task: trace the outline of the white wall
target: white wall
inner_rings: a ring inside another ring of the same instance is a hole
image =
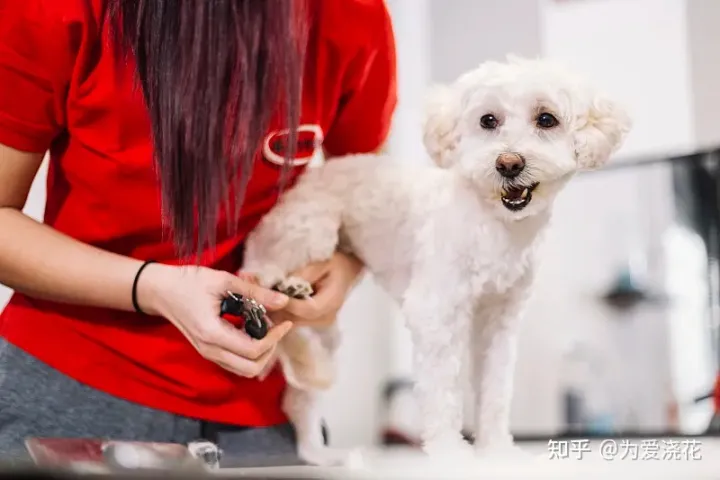
[[[691,46],[689,58],[689,62],[692,73],[692,79],[694,122],[696,142],[701,145],[717,145],[720,141],[720,91],[718,87],[720,80],[720,67],[718,47],[720,43],[720,29],[718,29],[718,19],[720,19],[720,2],[712,0],[686,0],[687,35]]]
[[[707,75],[712,65],[693,70],[693,58],[700,58],[714,66],[709,50],[717,51],[713,26],[720,18],[720,9],[699,9],[701,2],[678,0],[585,0],[574,2],[545,2],[542,20],[543,54],[565,61],[589,75],[597,83],[625,103],[634,118],[634,129],[616,160],[691,149],[697,146],[700,134],[707,141],[718,138],[716,95]],[[648,280],[655,289],[665,289],[668,259],[679,254],[666,240],[671,233],[673,207],[670,169],[654,168],[585,178],[572,185],[559,201],[554,231],[546,251],[545,262],[563,264],[563,276],[546,275],[542,296],[549,290],[558,290],[568,297],[581,298],[599,290],[609,280],[607,262],[620,265],[628,245],[647,250]],[[616,359],[605,358],[609,369],[614,364],[616,395],[628,401],[644,405],[643,411],[634,412],[633,427],[664,428],[667,417],[666,407],[659,400],[685,402],[709,386],[714,370],[701,331],[702,325],[688,326],[688,310],[671,309],[667,313],[641,311],[619,325],[588,305],[564,306],[570,310],[563,317],[574,322],[578,336],[601,349],[605,344]],[[559,313],[557,303],[540,299],[532,318],[538,328]],[[691,416],[691,409],[681,420],[685,428],[700,428],[706,419]],[[707,27],[700,33],[689,33],[688,8],[693,13],[694,23],[704,22]],[[679,329],[694,333],[681,340],[670,333]],[[681,369],[684,381],[678,384],[677,365],[689,365],[693,367]],[[556,359],[556,352],[548,354],[547,360]],[[596,318],[587,318],[591,312],[597,312]]]
[[[535,56],[541,53],[539,13],[541,5],[537,0],[430,0],[430,52],[432,75],[431,82],[450,82],[466,71],[489,59],[501,60],[509,53],[526,56]]]
[[[551,0],[544,0],[541,19],[543,54],[562,60],[590,76],[592,80],[624,102],[631,111],[636,124],[620,156],[632,156],[687,148],[693,146],[695,140],[692,116],[692,84],[687,33],[685,0],[585,0],[558,2]]]

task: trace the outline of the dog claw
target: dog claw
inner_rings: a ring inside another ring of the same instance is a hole
[[[302,278],[296,277],[290,277],[275,285],[273,288],[278,291],[287,295],[292,298],[303,299],[310,297],[314,292],[311,284]]]

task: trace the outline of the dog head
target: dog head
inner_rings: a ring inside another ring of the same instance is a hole
[[[622,143],[631,126],[631,121],[623,108],[588,84],[580,77],[549,61],[509,57],[506,62],[488,62],[462,76],[452,84],[435,88],[429,98],[424,126],[424,143],[429,154],[440,167],[454,170],[474,184],[483,200],[489,203],[497,215],[509,219],[521,219],[546,209],[574,172],[601,167]]]

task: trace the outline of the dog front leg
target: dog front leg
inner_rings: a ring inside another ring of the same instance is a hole
[[[421,416],[421,437],[423,449],[430,456],[443,457],[472,456],[472,450],[460,433],[463,425],[462,384],[462,361],[468,345],[470,311],[462,305],[448,303],[436,297],[440,289],[429,292],[412,292],[402,310],[407,320],[413,342],[413,363],[415,382],[415,392]]]
[[[472,346],[473,365],[472,382],[476,400],[475,405],[475,448],[481,454],[500,451],[514,451],[513,440],[510,430],[510,415],[516,354],[517,331],[522,307],[522,295],[510,295],[486,297],[479,308],[473,324]]]

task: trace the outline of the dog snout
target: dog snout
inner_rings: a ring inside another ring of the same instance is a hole
[[[501,153],[496,160],[496,170],[504,177],[509,178],[513,178],[519,175],[525,167],[525,159],[520,155],[516,153]]]

